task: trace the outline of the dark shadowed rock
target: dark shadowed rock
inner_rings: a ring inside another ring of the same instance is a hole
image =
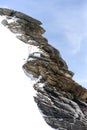
[[[30,45],[35,46],[40,50],[39,52],[35,52],[29,55],[27,59],[25,64],[23,65],[23,69],[26,75],[31,74],[32,74],[34,78],[38,78],[39,79],[35,85],[34,83],[34,88],[37,92],[36,96],[34,96],[34,99],[37,104],[43,115],[43,117],[47,124],[54,128],[58,130],[87,130],[87,90],[72,79],[73,75],[73,72],[69,70],[67,64],[61,56],[59,51],[53,47],[49,44],[48,43],[47,39],[42,36],[42,34],[46,31],[40,26],[41,22],[30,17],[20,12],[14,11],[15,10],[4,9],[0,8],[0,15],[5,16],[5,17],[2,22],[2,24],[8,28],[14,33],[15,33],[17,38]],[[14,20],[10,22],[9,23],[10,20]]]

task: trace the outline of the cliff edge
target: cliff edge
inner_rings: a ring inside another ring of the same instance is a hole
[[[68,66],[64,59],[61,56],[60,51],[55,48],[49,44],[47,39],[43,37],[43,33],[46,31],[41,27],[41,22],[20,12],[4,8],[0,8],[0,15],[3,17],[2,24],[6,27],[13,33],[15,34],[17,38],[25,43],[25,44],[29,44],[29,54],[27,59],[23,66],[22,65],[23,70],[28,77],[33,76],[33,78],[37,79],[36,82],[33,86],[37,93],[34,97],[34,99],[37,104],[37,105],[41,112],[43,117],[47,124],[51,126],[53,128],[59,130],[78,130],[76,129],[83,130],[87,130],[87,89],[80,85],[75,81],[74,81],[72,77],[73,77],[74,73],[68,69]]]

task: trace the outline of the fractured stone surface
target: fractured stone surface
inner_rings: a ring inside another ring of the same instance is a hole
[[[41,22],[30,17],[20,12],[14,11],[15,10],[4,9],[0,8],[0,15],[5,16],[4,21],[3,19],[2,24],[8,28],[14,33],[15,33],[17,38],[21,40],[27,44],[34,46],[35,46],[41,51],[29,54],[28,58],[23,66],[23,70],[27,73],[32,74],[34,78],[39,78],[38,82],[33,86],[37,93],[34,99],[42,113],[45,120],[51,127],[60,130],[78,130],[76,129],[83,130],[87,130],[87,90],[72,79],[74,73],[72,71],[68,70],[68,68],[67,64],[61,56],[59,51],[49,44],[47,39],[42,36],[42,34],[46,31],[40,26]],[[43,84],[42,86],[40,85]]]

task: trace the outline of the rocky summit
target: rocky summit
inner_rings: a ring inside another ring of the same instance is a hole
[[[60,51],[55,48],[49,44],[47,39],[42,36],[44,35],[42,35],[45,31],[41,26],[41,22],[20,12],[4,8],[0,8],[0,15],[3,16],[2,24],[15,34],[17,38],[24,42],[25,44],[29,44],[29,53],[28,57],[23,65],[23,70],[27,76],[32,75],[34,79],[37,79],[36,82],[33,87],[36,91],[37,92],[35,96],[34,97],[35,102],[36,102],[38,107],[42,113],[42,115],[47,124],[51,126],[53,128],[59,130],[87,130],[87,89],[78,84],[77,82],[73,80],[73,77],[74,73],[68,69],[67,63],[64,60],[61,56]]]

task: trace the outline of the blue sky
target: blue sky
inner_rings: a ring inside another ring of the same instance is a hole
[[[53,45],[56,48],[60,50],[62,57],[66,60],[70,70],[72,70],[75,74],[73,78],[78,82],[84,86],[87,87],[87,67],[86,69],[87,63],[87,57],[86,53],[87,49],[87,8],[87,0],[52,0],[54,1],[46,0],[43,1],[39,0],[8,0],[6,1],[0,0],[0,5],[1,7],[5,7],[17,10],[25,13],[41,21],[43,24],[42,26],[45,28],[46,32],[44,35],[49,41],[49,43]]]

